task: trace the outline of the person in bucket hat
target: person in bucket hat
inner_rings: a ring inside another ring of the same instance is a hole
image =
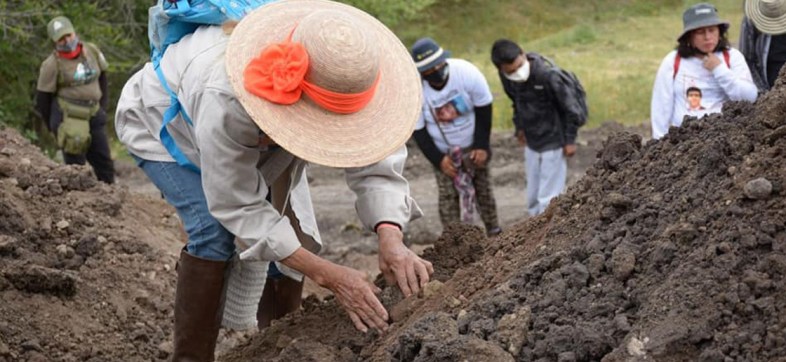
[[[488,236],[501,234],[497,213],[496,204],[490,182],[488,163],[491,155],[490,140],[492,105],[492,96],[486,79],[476,66],[462,59],[450,58],[450,53],[431,38],[426,37],[418,40],[411,47],[412,58],[422,79],[423,97],[422,111],[413,136],[422,152],[433,165],[438,188],[439,215],[443,227],[455,222],[473,223],[476,203]]]
[[[87,162],[91,165],[98,180],[111,184],[114,180],[114,167],[105,126],[107,121],[106,111],[108,103],[108,64],[102,52],[96,44],[80,40],[71,21],[67,17],[57,16],[47,23],[47,33],[54,50],[41,64],[36,89],[36,109],[49,130],[57,136],[58,146],[62,151],[65,164],[83,164]]]
[[[786,61],[786,0],[747,0],[744,5],[745,15],[742,20],[739,45],[740,49],[746,60],[755,82],[760,91],[769,90],[774,84],[780,70]]]
[[[664,136],[672,126],[680,127],[690,108],[687,91],[691,86],[699,89],[702,95],[702,105],[705,109],[698,114],[699,118],[711,113],[720,113],[723,103],[730,100],[739,101],[743,100],[753,102],[757,97],[757,90],[742,54],[731,46],[727,38],[729,23],[720,19],[716,7],[708,3],[700,3],[687,8],[683,14],[683,29],[677,38],[678,46],[662,60],[655,79],[651,104],[652,138],[658,139]]]
[[[247,285],[263,281],[268,262],[273,260],[280,271],[300,284],[304,275],[332,291],[358,330],[387,329],[389,315],[375,295],[379,290],[361,272],[317,257],[321,243],[308,189],[306,166],[309,162],[345,169],[347,183],[357,196],[356,207],[361,223],[378,235],[380,269],[388,282],[396,284],[407,298],[420,290],[433,272],[432,265],[404,246],[402,228],[421,215],[402,173],[407,154],[405,145],[417,120],[422,97],[418,75],[408,52],[395,35],[375,18],[351,6],[324,0],[284,0],[265,4],[249,12],[234,26],[202,26],[166,49],[157,71],[150,62],[127,81],[119,101],[116,119],[117,134],[144,171],[177,210],[188,234],[188,244],[180,254],[175,301],[174,360],[212,360],[220,323],[252,302],[260,303],[260,292],[232,282],[237,274]],[[176,90],[181,109],[178,116],[165,128],[181,152],[195,167],[179,164],[161,140],[163,119],[172,99],[158,78],[163,77],[168,88]],[[301,302],[299,294],[289,301]]]

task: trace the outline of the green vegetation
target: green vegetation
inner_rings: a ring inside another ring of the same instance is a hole
[[[443,0],[431,6],[423,19],[397,27],[397,32],[408,46],[420,36],[431,36],[452,52],[454,57],[464,58],[476,64],[485,74],[495,96],[494,111],[494,129],[512,129],[512,111],[510,103],[502,90],[496,70],[490,60],[490,45],[498,38],[508,38],[518,42],[527,51],[535,51],[552,59],[559,65],[576,73],[586,88],[590,110],[589,128],[611,120],[630,125],[648,122],[651,91],[657,69],[662,59],[676,44],[676,37],[682,30],[682,13],[687,7],[701,1],[596,0],[579,2],[566,0],[542,1],[521,1]],[[735,0],[710,1],[717,6],[721,17],[731,23],[730,40],[736,43],[742,12],[742,3]]]
[[[485,73],[495,95],[495,129],[510,129],[511,107],[500,86],[496,71],[489,59],[489,49],[495,38],[506,37],[517,41],[528,51],[536,51],[553,59],[560,65],[577,73],[587,89],[591,114],[590,127],[611,119],[626,124],[639,124],[648,120],[650,95],[655,72],[661,60],[675,45],[674,37],[682,30],[681,13],[688,6],[699,1],[599,0],[576,1],[566,0],[499,0],[491,2],[480,0],[344,0],[368,11],[393,28],[408,47],[420,36],[432,36],[457,57],[471,60]],[[82,39],[94,42],[102,48],[110,63],[110,93],[113,100],[118,96],[125,81],[148,57],[147,32],[147,10],[153,0],[99,0],[43,1],[0,0],[0,123],[21,129],[25,135],[44,146],[51,145],[51,138],[42,129],[32,106],[39,64],[52,50],[45,28],[47,21],[57,15],[70,16]],[[713,1],[719,9],[721,17],[731,22],[731,39],[735,41],[742,14],[742,4],[735,0]]]
[[[109,76],[110,94],[115,100],[132,69],[142,64],[148,53],[146,19],[150,0],[58,1],[34,0],[30,1],[12,0],[0,0],[0,71],[0,123],[20,129],[27,136],[52,154],[53,139],[34,112],[34,96],[40,63],[53,51],[53,46],[46,33],[46,23],[56,15],[66,15],[71,19],[80,38],[98,44],[110,63]]]
[[[36,115],[34,108],[34,96],[40,63],[53,51],[53,46],[46,33],[46,25],[51,18],[63,14],[71,19],[81,39],[95,43],[102,49],[109,62],[110,107],[108,111],[110,134],[114,134],[112,120],[114,113],[114,105],[126,80],[149,59],[149,50],[147,35],[147,10],[156,0],[4,0],[0,0],[0,88],[0,126],[7,125],[16,128],[51,154],[53,150],[53,139]],[[366,10],[391,26],[419,15],[424,9],[436,0],[403,0],[390,2],[383,0],[345,0],[345,2]],[[123,156],[122,146],[115,145],[112,152],[118,156]]]

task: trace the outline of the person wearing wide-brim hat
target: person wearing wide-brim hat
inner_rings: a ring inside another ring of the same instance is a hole
[[[114,164],[112,159],[106,130],[108,97],[108,64],[103,54],[97,45],[80,39],[70,19],[64,16],[56,16],[47,23],[47,33],[54,50],[49,55],[41,64],[36,87],[36,109],[49,130],[57,136],[57,144],[62,151],[65,164],[83,164],[89,162],[99,180],[110,184],[114,182]]]
[[[390,30],[370,15],[349,5],[323,0],[284,0],[263,5],[244,16],[235,27],[203,26],[168,47],[160,62],[160,71],[171,90],[176,90],[182,112],[165,131],[192,166],[181,165],[161,141],[163,114],[172,102],[151,63],[132,76],[125,86],[117,106],[116,127],[119,138],[182,218],[190,239],[179,257],[175,307],[174,360],[212,360],[224,300],[241,298],[231,284],[236,271],[257,276],[245,281],[251,284],[264,280],[266,262],[274,260],[283,273],[299,280],[304,275],[332,291],[358,329],[387,329],[388,315],[374,293],[379,291],[362,272],[330,262],[314,254],[322,247],[304,173],[308,162],[345,169],[347,183],[356,195],[357,215],[364,226],[378,234],[380,268],[387,281],[396,284],[407,298],[420,290],[434,269],[404,245],[401,228],[421,215],[402,173],[407,154],[405,145],[419,116],[421,100],[420,79],[406,48]],[[240,262],[228,262],[238,253]]]
[[[756,101],[757,90],[742,54],[731,46],[727,36],[730,24],[720,18],[714,5],[707,3],[700,3],[687,8],[683,14],[683,29],[677,38],[678,46],[666,56],[661,63],[656,76],[652,94],[651,109],[652,137],[658,139],[667,134],[670,127],[680,127],[690,107],[686,94],[687,88],[694,87],[702,90],[702,106],[706,108],[699,116],[721,112],[722,106],[726,101]]]
[[[782,67],[786,61],[786,0],[747,0],[744,5],[745,15],[742,21],[740,35],[739,47],[747,62],[755,82],[760,91],[769,90],[774,84]]]

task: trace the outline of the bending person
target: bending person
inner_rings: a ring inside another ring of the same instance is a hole
[[[231,263],[245,271],[250,264],[264,266],[249,283],[264,281],[267,261],[275,261],[283,273],[300,280],[302,274],[332,291],[358,330],[388,328],[388,313],[375,295],[379,291],[362,272],[333,263],[316,255],[322,247],[308,189],[306,167],[308,162],[345,169],[347,184],[357,194],[356,208],[363,225],[378,234],[380,269],[388,281],[396,284],[406,297],[418,292],[429,279],[433,267],[405,246],[401,229],[422,213],[409,194],[409,186],[402,174],[407,154],[405,145],[418,118],[422,96],[418,74],[407,51],[394,34],[372,16],[336,1],[291,0],[269,3],[245,15],[236,26],[202,26],[168,47],[160,61],[159,75],[152,63],[131,77],[123,90],[115,120],[118,135],[140,166],[181,216],[190,240],[180,255],[175,305],[174,360],[212,360],[223,307],[223,293],[233,278],[226,278]],[[180,113],[173,107],[169,90],[176,90]],[[229,263],[237,252],[241,262]],[[226,302],[235,297],[229,289]],[[270,188],[271,202],[265,201]]]

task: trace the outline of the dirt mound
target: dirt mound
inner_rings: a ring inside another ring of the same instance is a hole
[[[722,114],[687,122],[660,141],[642,142],[640,136],[621,132],[610,136],[592,168],[541,216],[518,224],[495,239],[486,239],[473,227],[448,228],[428,256],[435,262],[437,280],[421,298],[402,301],[393,287],[385,289],[382,299],[391,312],[394,323],[386,335],[357,333],[332,299],[310,304],[303,312],[285,319],[226,356],[225,361],[265,360],[276,361],[506,361],[626,361],[635,360],[680,361],[786,361],[786,190],[786,102],[786,89],[780,87],[760,99],[757,104],[729,103]]]
[[[0,130],[0,361],[120,361],[147,361],[167,357],[170,352],[172,301],[174,282],[174,254],[163,250],[177,250],[180,236],[177,221],[169,207],[160,200],[138,196],[130,197],[124,189],[98,183],[89,167],[59,165],[50,160],[14,130]]]

